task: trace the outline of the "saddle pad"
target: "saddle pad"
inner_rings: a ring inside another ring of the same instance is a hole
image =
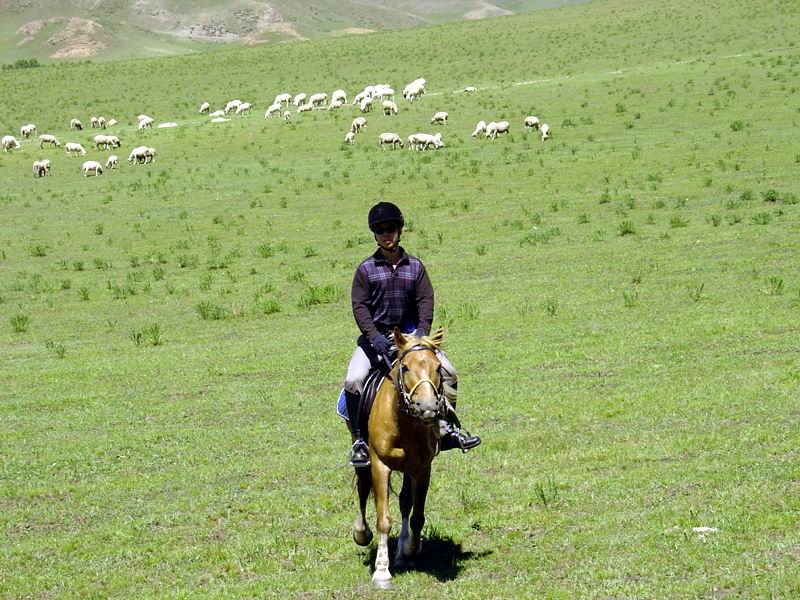
[[[363,396],[361,404],[362,410],[362,431],[366,432],[366,423],[367,425],[370,410],[378,389],[384,378],[388,370],[382,365],[371,370],[365,382]],[[336,411],[338,415],[346,421],[349,421],[349,416],[347,412],[344,389],[341,389],[336,404]]]

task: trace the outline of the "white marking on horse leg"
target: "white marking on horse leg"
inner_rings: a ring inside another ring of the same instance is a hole
[[[375,564],[375,570],[372,579],[373,587],[384,589],[391,589],[391,575],[389,571],[388,534],[389,533],[380,533],[379,538],[377,554]]]

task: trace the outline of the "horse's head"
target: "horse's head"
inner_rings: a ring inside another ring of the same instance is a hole
[[[417,337],[405,336],[396,328],[394,332],[394,341],[398,349],[396,385],[402,411],[421,419],[424,423],[429,424],[444,414],[445,406],[445,399],[440,369],[441,363],[436,353],[442,342],[443,332],[441,328],[432,336]]]

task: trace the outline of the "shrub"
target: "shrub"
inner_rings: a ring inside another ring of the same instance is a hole
[[[29,326],[30,320],[29,316],[24,314],[17,314],[12,316],[11,316],[9,320],[13,331],[16,333],[23,333],[27,331]]]
[[[618,226],[618,230],[619,236],[623,236],[635,234],[635,227],[632,221],[626,220],[621,222]]]

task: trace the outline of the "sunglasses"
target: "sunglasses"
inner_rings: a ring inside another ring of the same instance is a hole
[[[390,223],[384,226],[380,226],[380,225],[373,227],[373,232],[378,235],[385,233],[395,233],[398,229],[397,225],[393,223]]]

